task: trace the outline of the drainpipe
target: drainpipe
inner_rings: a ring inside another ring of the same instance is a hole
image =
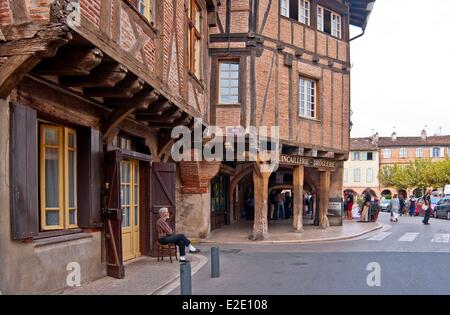
[[[361,37],[365,34],[365,29],[363,29],[362,33],[354,37],[349,40],[350,42]]]

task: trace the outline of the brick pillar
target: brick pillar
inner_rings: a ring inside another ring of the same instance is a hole
[[[251,240],[255,241],[268,239],[269,236],[268,231],[268,188],[269,178],[272,173],[259,173],[255,171],[253,172],[254,188],[254,196],[255,216],[254,220],[253,231],[249,238]]]
[[[330,171],[321,171],[320,174],[320,201],[319,212],[320,210],[319,219],[319,224],[320,228],[325,229],[329,228],[330,224],[327,216],[328,210],[329,198],[330,184],[330,180],[331,176]]]
[[[293,175],[294,186],[293,197],[293,209],[294,213],[293,218],[293,227],[294,231],[302,233],[304,232],[303,225],[303,196],[304,174],[304,166],[297,166],[294,168]]]

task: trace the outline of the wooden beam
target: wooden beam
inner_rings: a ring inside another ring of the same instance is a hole
[[[2,31],[5,42],[0,45],[0,56],[8,57],[11,56],[20,55],[39,54],[45,57],[50,47],[53,47],[54,43],[59,43],[58,48],[72,39],[72,34],[69,29],[60,25],[42,25],[37,26],[34,24],[27,23],[28,28],[14,27],[2,27]]]
[[[41,59],[39,57],[31,55],[19,55],[17,56],[9,57],[0,68],[0,98],[6,98],[17,85],[21,82],[23,78],[32,68],[38,64]]]
[[[73,87],[93,88],[94,87],[114,87],[118,83],[124,79],[128,72],[127,68],[121,64],[113,63],[103,63],[97,67],[87,76],[77,76],[61,77],[59,82],[63,85]]]
[[[169,110],[167,111],[161,116],[153,114],[142,113],[136,114],[136,119],[139,120],[146,121],[149,123],[174,123],[178,118],[182,117],[183,113],[178,107],[174,106]]]
[[[137,93],[143,90],[145,82],[141,79],[134,76],[130,76],[122,81],[112,88],[89,88],[84,90],[84,92],[87,96],[94,97],[100,97],[117,98],[130,99]]]
[[[109,105],[108,106],[116,108],[123,107],[127,107],[133,104],[138,108],[147,108],[148,106],[157,102],[160,94],[156,91],[149,87],[136,94],[132,99],[121,99],[109,98],[105,99],[105,103]]]
[[[148,95],[146,102],[137,102],[137,103],[129,101],[129,105],[117,108],[108,116],[104,123],[102,128],[103,134],[103,141],[107,140],[109,136],[129,115],[133,114],[136,110],[143,109],[147,109],[151,103],[158,99],[158,95],[155,91],[151,91]]]
[[[45,75],[70,76],[85,75],[89,75],[91,71],[101,63],[103,56],[102,51],[97,48],[85,47],[69,47],[59,51],[56,57],[42,61],[35,70],[36,74]]]
[[[18,24],[28,22],[30,19],[30,13],[27,7],[26,2],[25,0],[12,0],[14,1],[9,1],[9,3],[13,18],[15,24]]]
[[[158,123],[150,124],[148,125],[152,128],[165,129],[170,129],[174,128],[178,126],[185,125],[189,124],[193,119],[192,117],[187,114],[185,114],[185,115],[175,121],[176,122],[170,123]]]
[[[151,114],[152,114],[160,116],[167,110],[172,106],[170,102],[165,99],[160,99],[152,105],[151,109],[146,113]]]

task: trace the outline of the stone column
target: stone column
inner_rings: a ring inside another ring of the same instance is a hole
[[[320,204],[319,208],[320,212],[319,217],[319,224],[320,228],[325,229],[329,228],[330,224],[327,216],[328,210],[329,199],[330,183],[330,175],[331,177],[330,171],[321,171],[320,174]]]
[[[255,215],[254,220],[253,231],[249,238],[251,240],[255,241],[268,239],[269,235],[268,234],[268,188],[269,178],[272,173],[263,172],[259,172],[254,170],[253,174],[254,186],[254,197]],[[255,167],[259,167],[258,165]]]
[[[304,174],[304,166],[297,166],[294,168],[293,175],[294,188],[293,195],[293,209],[294,213],[293,218],[293,228],[295,232],[300,232],[300,233],[304,232],[303,225],[303,196]]]

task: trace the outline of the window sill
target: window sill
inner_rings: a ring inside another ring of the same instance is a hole
[[[310,121],[312,122],[321,123],[321,120],[315,118],[311,118],[307,117],[299,116],[299,119],[304,120]]]
[[[38,239],[35,238],[33,242],[35,248],[62,243],[78,240],[90,238],[92,238],[92,234],[88,233],[80,232],[76,233],[70,234]]]
[[[226,108],[240,108],[241,106],[242,105],[238,103],[236,104],[224,104],[220,103],[216,105],[217,107]]]

